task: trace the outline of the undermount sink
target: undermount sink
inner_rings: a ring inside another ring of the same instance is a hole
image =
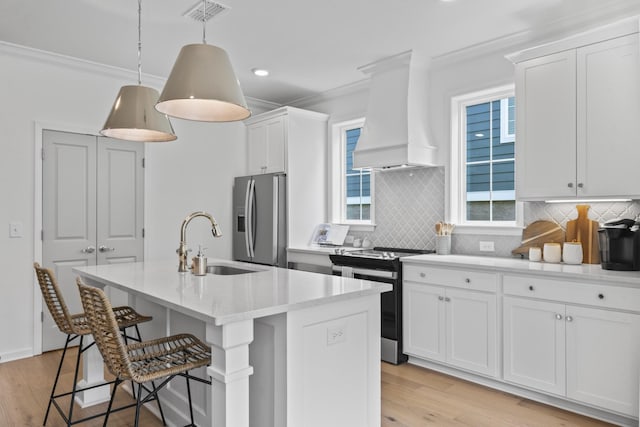
[[[225,275],[234,275],[250,273],[256,272],[254,270],[250,270],[226,265],[207,265],[206,270],[208,274]]]

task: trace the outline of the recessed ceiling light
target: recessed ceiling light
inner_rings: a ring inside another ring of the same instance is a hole
[[[250,71],[252,71],[254,75],[261,77],[265,77],[269,75],[269,71],[265,69],[255,68],[254,68]]]
[[[480,138],[484,137],[484,134],[482,133],[477,133],[473,136]]]

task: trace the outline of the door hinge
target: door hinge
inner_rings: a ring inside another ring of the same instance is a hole
[[[41,323],[43,323],[44,319],[44,313],[45,312],[41,311]]]
[[[43,241],[44,240],[43,235],[44,237],[44,233],[42,229],[41,230],[41,234],[40,232],[41,236],[41,241]]]
[[[142,228],[142,238],[146,237],[145,236],[145,228]]]
[[[45,152],[44,148],[41,148],[41,159],[44,160],[45,158]]]
[[[142,168],[145,168],[146,166],[146,158],[143,157],[142,160]]]

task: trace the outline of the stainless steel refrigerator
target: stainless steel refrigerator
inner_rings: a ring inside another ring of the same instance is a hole
[[[233,256],[235,260],[282,267],[286,268],[287,264],[286,259],[286,175],[281,173],[239,177],[235,178],[233,190],[233,217],[234,221],[233,240]]]

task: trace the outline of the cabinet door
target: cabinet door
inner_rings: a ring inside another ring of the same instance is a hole
[[[267,152],[267,173],[280,172],[286,172],[286,154],[287,132],[286,128],[287,122],[286,116],[282,116],[266,122],[268,147]]]
[[[640,192],[636,183],[640,180],[640,170],[637,166],[637,159],[634,154],[640,129],[640,75],[638,33],[583,47],[577,50],[577,157],[578,196],[622,197],[637,196]]]
[[[567,396],[573,399],[636,417],[638,416],[638,385],[640,357],[640,315],[579,307],[568,306],[566,310],[566,327],[567,385]]]
[[[403,323],[404,353],[439,361],[444,361],[446,357],[445,346],[445,337],[444,288],[430,285],[405,282],[403,294]]]
[[[447,361],[453,365],[483,374],[496,376],[496,327],[496,295],[455,289],[447,289],[445,300],[446,319]]]
[[[247,143],[248,153],[248,174],[258,174],[278,172],[285,172],[286,158],[286,140],[287,136],[286,129],[287,120],[285,116],[281,116],[253,124],[248,127]]]
[[[543,391],[560,395],[565,395],[565,325],[564,316],[566,307],[562,304],[531,300],[520,298],[505,297],[503,302],[504,306],[503,319],[504,334],[503,339],[504,379],[508,381]]]
[[[247,127],[247,139],[248,161],[248,173],[249,175],[265,173],[267,168],[267,162],[268,158],[267,154],[268,148],[267,129],[263,122]]]
[[[576,162],[576,82],[575,51],[567,51],[526,61],[516,64],[516,112],[517,116],[516,135],[516,198],[538,200],[547,198],[576,196]]]

